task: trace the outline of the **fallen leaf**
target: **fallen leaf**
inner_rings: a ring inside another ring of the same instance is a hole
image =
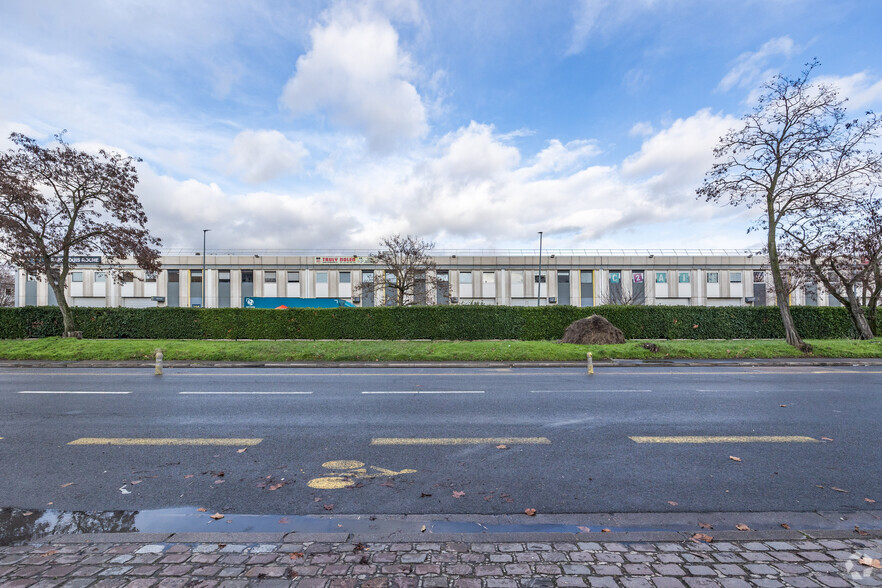
[[[674,501],[667,501],[669,505],[674,506],[678,506],[678,503]]]
[[[395,487],[395,485],[392,481],[388,481],[388,480],[384,482],[379,485],[386,487],[391,487],[389,488]]]
[[[698,523],[698,524],[700,528],[705,529],[713,529],[713,526],[707,523],[701,522]]]
[[[491,500],[493,497],[493,495],[491,493],[490,495],[484,496],[484,500],[487,501]]]
[[[601,528],[601,532],[606,533],[611,532],[611,529],[607,528],[603,528],[602,530]]]
[[[826,488],[822,485],[814,485],[818,488],[823,489]]]
[[[780,526],[785,529],[789,530],[790,528],[790,526],[786,523],[782,523]]]
[[[214,484],[220,484],[224,483],[224,480],[216,480],[215,479]]]
[[[421,528],[421,532],[425,533],[427,529],[426,525],[422,525]]]
[[[317,497],[312,501],[316,502],[320,502],[322,500],[321,497]]]
[[[223,543],[222,543],[218,543],[218,547],[219,549],[223,549],[228,545]]]
[[[47,506],[50,506],[54,504],[54,502],[49,502],[48,501]],[[874,500],[873,502],[875,502]]]
[[[822,441],[831,442],[833,441],[833,439],[828,437],[821,437],[821,439]]]
[[[32,511],[27,511],[23,513],[22,512],[22,516],[30,516],[34,514]]]
[[[848,492],[850,491],[835,487],[833,487],[831,485],[831,489],[838,492],[845,493],[850,493]]]
[[[513,498],[509,497],[502,497],[502,500],[507,503],[513,503]]]
[[[72,482],[68,482],[70,483],[63,484],[59,487],[61,488],[65,488],[74,485],[74,483]]]
[[[454,490],[452,492],[452,496],[455,498],[460,498],[464,496],[466,492],[462,491],[458,491]]]
[[[420,498],[426,497],[430,497],[433,495],[430,493],[421,492]]]
[[[504,450],[508,449],[508,446],[504,444],[501,444],[496,446],[496,448],[500,450]]]
[[[697,533],[691,537],[691,540],[697,542],[704,542],[709,543],[713,541],[713,537],[706,534],[701,533]]]
[[[334,504],[324,504],[323,506],[324,510],[328,511],[332,511],[334,507]]]
[[[868,498],[864,498],[865,502],[870,503],[876,503],[876,500],[875,500]],[[53,503],[48,503],[51,504]]]
[[[217,520],[223,519],[224,517],[224,515],[216,512],[215,514],[211,515],[210,514],[210,518]]]
[[[135,485],[140,484],[142,480],[138,480],[134,481],[131,481],[130,484]]]
[[[247,446],[246,448],[242,448],[237,450],[237,453],[243,453],[247,451]]]
[[[268,489],[270,491],[274,491],[286,485],[286,483],[284,482],[279,482],[269,486]]]
[[[590,528],[588,527],[582,526],[578,526],[578,528],[580,531],[581,532],[588,533],[590,532]]]
[[[227,524],[231,524],[232,522],[232,520],[229,520],[229,519],[225,521]]]
[[[56,550],[50,550],[40,555],[40,557],[45,558],[58,553],[58,551]]]
[[[528,508],[523,512],[529,516],[535,516],[537,511],[533,508]]]
[[[742,461],[742,459],[738,457],[733,456],[729,456],[729,459],[733,461],[740,462]]]
[[[288,518],[287,517],[283,517],[277,522],[280,524],[287,524],[290,522]]]
[[[735,526],[737,530],[744,531],[748,531],[752,530],[746,525],[744,524],[738,524]]]
[[[861,530],[859,526],[856,525],[854,528],[854,532],[862,536],[866,536],[869,534],[865,531]]]
[[[195,476],[191,474],[190,475],[186,475],[185,474],[184,479],[189,479],[194,477]]]
[[[873,559],[868,556],[864,556],[859,559],[859,563],[862,565],[878,569],[882,569],[882,562],[878,559]]]
[[[201,512],[207,512],[207,509],[202,507],[196,509],[198,510],[196,511]]]
[[[787,405],[785,404],[782,404],[778,406],[782,407],[787,407]]]
[[[294,552],[289,554],[289,558],[293,560],[299,559],[304,557],[304,553],[302,552]]]

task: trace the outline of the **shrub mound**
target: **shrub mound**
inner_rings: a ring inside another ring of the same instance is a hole
[[[560,342],[587,345],[620,344],[626,342],[623,332],[612,324],[609,320],[601,316],[594,314],[586,318],[575,321],[568,326]]]

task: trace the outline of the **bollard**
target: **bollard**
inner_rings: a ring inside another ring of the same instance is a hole
[[[588,375],[594,375],[593,361],[592,354],[593,353],[589,352],[587,354],[587,371]]]
[[[161,350],[156,352],[155,375],[163,375],[163,354]]]

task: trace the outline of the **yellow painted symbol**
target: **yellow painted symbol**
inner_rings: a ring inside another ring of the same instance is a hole
[[[405,474],[416,473],[417,470],[407,469],[396,471],[374,466],[369,467],[377,473],[369,473],[363,462],[351,460],[334,460],[323,463],[322,467],[332,470],[331,475],[313,479],[308,482],[308,487],[319,489],[339,489],[349,487],[355,484],[356,479],[371,479],[381,477],[390,477]]]

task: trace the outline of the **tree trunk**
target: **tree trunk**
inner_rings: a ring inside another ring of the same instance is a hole
[[[60,283],[56,283],[52,277],[48,278],[50,287],[55,294],[58,305],[62,313],[64,336],[71,336],[75,331],[75,326],[70,308],[65,297],[64,287]]]
[[[809,353],[813,350],[811,345],[803,341],[799,335],[790,311],[787,294],[781,274],[775,239],[775,228],[773,216],[770,212],[770,221],[768,235],[768,244],[770,267],[772,275],[777,305],[779,309],[785,331],[786,342],[804,353]]]
[[[848,303],[848,308],[850,316],[858,332],[859,338],[865,340],[873,339],[874,336],[869,323],[865,315],[852,285],[846,285],[845,287]]]

